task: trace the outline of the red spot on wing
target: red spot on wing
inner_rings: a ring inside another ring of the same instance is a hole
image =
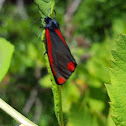
[[[50,64],[52,71],[53,75],[57,76],[56,75],[56,74],[53,67],[53,63],[52,50],[51,51],[52,45],[49,31],[48,29],[45,29],[46,33],[46,37],[48,46],[48,53]]]
[[[55,29],[55,31],[57,34],[61,39],[67,47],[68,47],[68,46],[62,35],[60,31],[60,29]]]
[[[63,77],[59,77],[58,80],[58,84],[62,84],[66,81]]]
[[[75,69],[75,66],[73,62],[72,61],[67,64],[67,69],[71,71],[72,73]]]

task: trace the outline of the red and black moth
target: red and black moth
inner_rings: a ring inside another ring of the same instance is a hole
[[[46,47],[49,60],[52,72],[55,79],[56,83],[60,85],[66,82],[66,81],[71,75],[74,71],[76,67],[76,62],[71,53],[69,48],[64,39],[59,28],[59,24],[58,23],[55,19],[50,17],[46,17],[44,20],[46,24],[46,26],[42,26],[44,29],[45,27],[46,37]]]

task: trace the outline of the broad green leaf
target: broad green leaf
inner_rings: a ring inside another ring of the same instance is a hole
[[[73,83],[69,83],[67,84],[63,87],[62,88],[62,102],[63,100],[62,104],[63,108],[63,112],[67,112],[65,113],[69,112],[70,106],[71,108],[72,103],[77,103],[80,97],[80,93],[79,90],[76,85],[72,84]]]
[[[39,80],[39,84],[44,88],[51,88],[52,86],[51,81],[49,75],[47,75],[43,77]]]
[[[75,104],[73,105],[72,106],[70,112],[69,120],[67,126],[99,126],[97,120],[95,113],[91,112],[90,111],[87,107],[83,106],[83,104],[78,105],[80,104]]]
[[[12,55],[14,51],[14,46],[5,39],[4,38],[0,38],[0,83],[2,79],[3,79],[7,72],[9,68],[11,61]]]
[[[88,73],[87,75],[85,72],[87,79],[88,77],[88,82],[87,80],[88,85],[89,95],[88,102],[91,108],[92,109],[94,110],[102,113],[104,110],[106,106],[106,100],[105,102],[106,96],[106,90],[104,88],[104,83],[110,83],[109,73],[108,68],[109,65],[110,67],[110,61],[109,63],[108,57],[110,57],[110,52],[108,48],[109,48],[110,44],[108,40],[107,40],[102,43],[96,43],[92,44],[91,51],[90,49],[90,54],[91,56],[87,62],[85,67]]]
[[[89,72],[89,73],[93,78],[93,82],[94,80],[94,79],[99,80],[101,80],[101,82],[105,82],[106,83],[110,82],[108,69],[107,68],[110,64],[108,60],[108,56],[110,56],[110,52],[108,50],[109,47],[108,46],[109,43],[105,42],[104,43],[100,43],[100,44],[97,43],[93,44],[91,51],[91,58],[88,60],[87,65],[86,67]],[[95,86],[100,87],[104,85],[102,83],[98,85],[98,82],[97,84],[93,83],[90,85],[97,87]]]
[[[49,15],[49,12],[51,14],[53,10],[55,4],[55,0],[35,0],[35,1],[39,8],[40,12],[42,18],[44,18],[44,17]]]
[[[111,117],[111,115],[112,114],[109,114],[107,123],[107,126],[115,126],[115,124]],[[110,113],[111,113],[111,109],[110,109],[109,113]]]
[[[103,111],[105,107],[104,102],[100,100],[91,98],[89,99],[89,103],[92,109],[98,111]]]
[[[108,93],[109,96],[111,100],[111,102],[110,104],[113,111],[112,116],[112,117],[114,121],[117,126],[125,126],[126,124],[126,35],[122,34],[121,33],[119,37],[116,41],[116,49],[111,51],[114,59],[112,60],[111,61],[110,75],[111,81],[112,84],[110,85],[107,84],[106,86]]]

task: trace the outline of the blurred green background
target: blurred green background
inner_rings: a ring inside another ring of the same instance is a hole
[[[109,115],[111,110],[108,102],[110,102],[104,83],[111,83],[110,81],[108,68],[110,67],[110,60],[111,56],[110,49],[114,49],[115,45],[114,44],[115,39],[118,38],[119,33],[126,33],[126,4],[124,4],[124,0],[119,0],[117,1],[111,0],[56,0],[55,8],[56,12],[56,20],[60,23],[60,28],[70,48],[72,53],[76,60],[78,65],[76,70],[67,82],[62,86],[62,98],[65,126],[115,126]],[[31,120],[40,126],[59,126],[55,116],[53,98],[51,87],[51,82],[47,71],[41,39],[42,29],[40,29],[41,23],[41,19],[32,25],[34,21],[40,17],[39,11],[37,6],[33,0],[0,0],[0,36],[5,38],[15,46],[15,51],[11,62],[11,66],[8,73],[0,84],[0,97],[17,110],[22,113]],[[0,109],[0,126],[16,126],[17,124],[15,120],[14,120]]]

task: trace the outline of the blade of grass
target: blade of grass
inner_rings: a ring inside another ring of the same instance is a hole
[[[8,114],[13,118],[19,122],[20,124],[24,124],[24,126],[38,126],[32,122],[18,112],[4,101],[0,98],[0,108]]]

